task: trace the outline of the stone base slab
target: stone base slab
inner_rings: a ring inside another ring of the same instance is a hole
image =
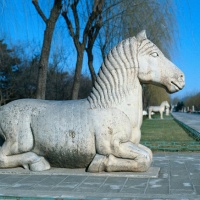
[[[17,167],[19,168],[14,168],[0,169],[0,174],[9,174],[28,175],[26,174],[33,175],[76,175],[95,176],[105,176],[118,177],[145,178],[158,178],[159,173],[160,169],[159,167],[150,167],[148,171],[146,172],[109,172],[93,173],[85,172],[85,169],[83,168],[76,169],[60,168],[51,168],[50,170],[38,172],[35,172],[23,169],[24,168]]]

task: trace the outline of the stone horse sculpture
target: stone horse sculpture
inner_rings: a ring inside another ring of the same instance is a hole
[[[169,103],[167,101],[163,101],[160,106],[150,106],[148,109],[148,116],[150,120],[151,118],[151,113],[154,112],[159,112],[160,114],[160,118],[163,119],[163,111],[164,113],[165,109],[169,109],[170,107]]]
[[[4,106],[0,107],[0,134],[5,140],[0,150],[0,168],[5,168],[22,166],[33,171],[49,170],[50,166],[66,168],[85,168],[89,172],[112,171],[146,171],[150,166],[152,159],[152,153],[150,149],[140,144],[141,133],[140,129],[142,122],[142,90],[141,83],[154,83],[165,87],[168,92],[173,93],[183,88],[184,84],[184,74],[162,54],[162,52],[147,38],[144,30],[135,37],[124,40],[112,49],[107,56],[100,69],[94,86],[90,94],[87,99],[67,101],[54,101],[27,99],[19,100],[14,101]]]

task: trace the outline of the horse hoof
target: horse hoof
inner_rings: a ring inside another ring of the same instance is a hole
[[[96,154],[96,155],[93,160],[89,166],[87,170],[87,172],[92,172],[92,173],[105,171],[106,165],[107,160],[108,160],[107,156],[103,156],[103,155]]]
[[[46,161],[44,157],[41,157],[40,160],[34,163],[30,164],[30,170],[33,171],[40,171],[49,170],[50,168],[50,164]]]
[[[22,166],[25,170],[29,170],[29,168],[28,164],[23,164]]]
[[[142,156],[137,158],[138,160],[137,159],[138,164],[137,162],[138,166],[138,170],[136,171],[141,172],[145,172],[149,169],[152,162],[150,156],[151,155],[145,155],[147,156]]]
[[[111,154],[110,153],[109,158],[107,163],[106,172],[108,172],[119,171],[115,169],[116,164],[115,161],[116,161],[115,157]]]

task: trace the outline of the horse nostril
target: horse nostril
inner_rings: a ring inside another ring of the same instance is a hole
[[[184,76],[185,75],[181,74],[178,79],[179,82],[184,82]]]

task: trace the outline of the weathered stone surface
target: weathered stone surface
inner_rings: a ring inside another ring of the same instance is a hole
[[[0,168],[6,168],[22,166],[27,169],[38,171],[47,170],[51,166],[68,168],[78,168],[87,167],[88,171],[92,172],[109,171],[147,171],[151,165],[152,159],[152,153],[150,149],[140,144],[139,145],[141,134],[140,129],[142,122],[142,90],[141,83],[151,83],[160,85],[166,89],[170,93],[176,92],[184,87],[184,75],[175,65],[171,63],[153,43],[147,39],[145,31],[143,31],[135,37],[129,38],[120,43],[110,51],[102,65],[91,93],[87,99],[72,101],[51,101],[28,99],[14,101],[0,108],[0,135],[6,140],[0,150]]]

